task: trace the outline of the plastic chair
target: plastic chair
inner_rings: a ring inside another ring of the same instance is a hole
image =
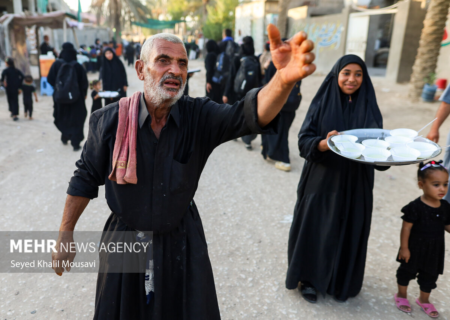
[[[42,77],[41,79],[40,86],[40,95],[42,96],[45,94],[49,96],[52,96],[54,91],[53,87],[47,82],[47,78],[46,77]]]

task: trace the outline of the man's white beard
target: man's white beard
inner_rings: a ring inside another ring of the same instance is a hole
[[[181,77],[177,78],[179,79],[181,85],[176,95],[173,98],[163,87],[163,83],[166,79],[166,75],[162,77],[159,83],[152,77],[150,73],[146,69],[145,73],[144,86],[145,96],[149,101],[155,108],[159,108],[163,103],[168,104],[168,108],[173,105],[183,96],[186,83],[182,81]],[[175,76],[171,78],[176,78]]]

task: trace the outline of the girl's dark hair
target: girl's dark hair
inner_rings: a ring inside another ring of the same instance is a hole
[[[422,181],[426,180],[431,172],[438,171],[442,171],[448,173],[448,171],[442,164],[443,160],[435,161],[433,160],[426,163],[420,162],[419,167],[417,174],[418,176],[418,180]]]
[[[10,57],[9,56],[6,60],[6,64],[7,63],[9,67],[15,68],[14,60]]]
[[[24,78],[25,82],[29,82],[27,83],[32,82],[33,82],[33,79],[31,75],[26,75]]]
[[[92,82],[91,80],[90,87],[91,91],[95,85],[96,86],[100,81],[101,80],[93,80]]]

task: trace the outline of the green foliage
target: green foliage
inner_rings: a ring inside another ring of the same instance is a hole
[[[427,76],[429,77],[424,78],[425,83],[431,86],[432,85],[435,83],[436,79],[437,78],[436,73],[431,73]]]
[[[171,16],[172,20],[179,20],[183,17],[184,17],[186,12],[188,9],[188,1],[184,0],[178,0],[176,1],[168,1],[167,6],[167,11]]]
[[[171,0],[173,1],[168,1],[167,6],[167,13],[171,14],[171,19],[174,20],[179,20],[186,17],[188,15],[196,13],[198,10],[202,5],[202,1],[200,0]]]
[[[208,13],[206,22],[203,28],[203,32],[205,37],[209,39],[220,40],[222,37],[222,30],[228,28],[233,30],[235,23],[235,8],[239,5],[239,0],[215,0],[212,4],[207,6],[207,11]]]

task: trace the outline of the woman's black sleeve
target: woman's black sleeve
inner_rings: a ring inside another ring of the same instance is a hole
[[[214,74],[214,71],[216,63],[216,57],[214,54],[208,53],[206,57],[205,58],[206,79],[207,84],[208,83],[212,83],[212,79]]]

